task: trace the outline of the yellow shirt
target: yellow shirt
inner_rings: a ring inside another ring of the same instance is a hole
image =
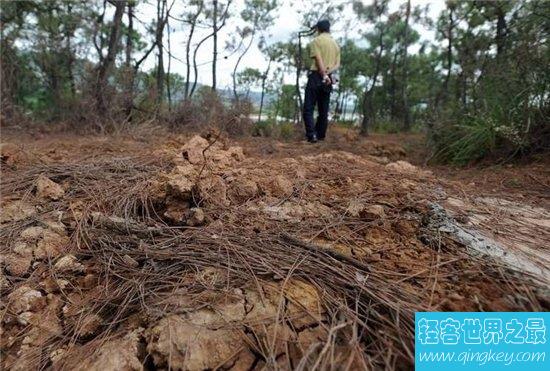
[[[324,32],[315,37],[314,39],[309,45],[309,54],[312,59],[311,70],[317,70],[317,66],[315,62],[315,56],[320,56],[325,66],[329,70],[340,64],[340,49],[338,45],[329,33]]]

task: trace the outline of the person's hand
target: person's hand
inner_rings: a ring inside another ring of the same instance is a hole
[[[323,77],[323,83],[327,84],[325,85],[330,85],[332,82],[330,78],[327,74],[324,74]]]

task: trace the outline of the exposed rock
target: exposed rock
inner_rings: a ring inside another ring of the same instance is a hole
[[[35,215],[37,211],[35,207],[23,201],[19,200],[7,204],[0,208],[0,223],[13,222],[22,220],[30,217]]]
[[[283,175],[276,175],[278,176],[268,178],[262,181],[262,190],[268,195],[276,197],[286,197],[290,196],[293,192],[293,183]]]
[[[327,217],[331,215],[331,209],[317,201],[313,202],[294,203],[296,202],[284,201],[281,205],[271,206],[267,206],[263,203],[259,203],[260,208],[272,219],[276,220],[294,222],[299,222],[305,218],[314,217]]]
[[[36,182],[36,193],[37,197],[45,199],[55,200],[59,200],[63,196],[65,192],[62,187],[45,176],[40,174]]]
[[[318,292],[316,288],[307,282],[296,280],[290,280],[284,288],[284,294],[288,301],[287,308],[289,317],[295,327],[304,327],[319,322],[323,319],[323,315],[324,311],[321,305],[321,300]]]
[[[68,254],[58,259],[54,266],[55,270],[61,273],[81,273],[85,271],[84,265],[78,262],[78,260],[73,254]]]

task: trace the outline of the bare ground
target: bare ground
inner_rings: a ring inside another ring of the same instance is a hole
[[[314,146],[301,142],[279,142],[263,138],[230,140],[212,132],[200,136],[163,134],[116,137],[45,136],[36,138],[9,135],[2,147],[1,281],[1,367],[14,370],[37,368],[119,370],[162,369],[200,370],[205,369],[410,369],[413,365],[414,312],[432,310],[459,311],[505,311],[548,310],[550,223],[548,162],[461,170],[440,167],[422,168],[418,136],[374,136],[365,141],[350,131],[338,131],[328,141]]]

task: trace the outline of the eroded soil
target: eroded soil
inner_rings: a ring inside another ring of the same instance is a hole
[[[546,202],[548,173],[536,173],[531,189],[523,180],[525,192],[491,194],[491,189],[442,176],[442,170],[413,166],[402,137],[379,137],[363,140],[349,132],[337,133],[328,141],[315,146],[300,142],[279,142],[262,138],[230,140],[213,131],[197,135],[165,135],[130,137],[48,137],[33,139],[8,138],[9,144],[2,144],[1,285],[2,301],[1,336],[2,368],[27,370],[36,368],[118,370],[162,369],[191,370],[214,369],[306,369],[334,367],[339,369],[412,368],[415,310],[475,311],[548,310],[547,274],[550,218]],[[442,207],[450,221],[475,231],[542,268],[540,274],[528,272],[492,256],[473,251],[433,214],[434,204]]]

